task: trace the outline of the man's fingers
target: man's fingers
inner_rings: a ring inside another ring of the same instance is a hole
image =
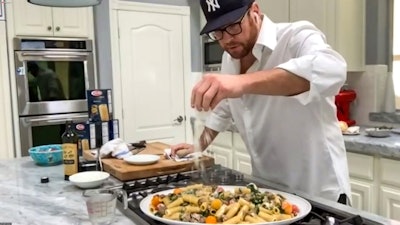
[[[200,83],[199,82],[199,86],[196,85],[197,87],[193,89],[192,94],[193,97],[191,98],[195,101],[191,103],[193,105],[194,102],[194,107],[199,111],[203,110],[202,109],[202,104],[204,95],[206,92],[210,87],[211,83],[207,80],[202,79],[204,80]]]
[[[211,104],[216,95],[217,95],[218,91],[218,85],[216,83],[212,83],[210,87],[209,88],[206,93],[204,93],[202,102],[202,106],[201,107],[206,111],[207,111],[211,108]]]

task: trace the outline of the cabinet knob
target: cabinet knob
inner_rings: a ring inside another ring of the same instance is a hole
[[[47,28],[48,31],[51,31],[52,29],[51,25],[50,27],[49,25]]]
[[[56,31],[60,31],[60,27],[58,25],[56,28]]]

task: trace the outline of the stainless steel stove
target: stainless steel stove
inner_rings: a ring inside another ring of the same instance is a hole
[[[160,225],[165,224],[152,219],[144,214],[140,209],[139,204],[141,200],[149,194],[161,191],[196,183],[224,185],[245,185],[249,183],[255,183],[258,187],[274,189],[289,192],[286,190],[278,189],[274,185],[257,178],[245,175],[240,172],[216,165],[214,167],[208,168],[206,172],[201,174],[199,171],[192,171],[156,177],[125,182],[122,187],[128,194],[128,209],[124,210],[121,198],[117,204],[118,209],[134,222],[141,225]],[[358,225],[363,224],[367,225],[386,224],[393,224],[400,225],[400,222],[392,221],[381,217],[356,210],[348,206],[325,201],[320,201],[309,198],[304,198],[311,202],[312,210],[305,218],[293,224],[304,224],[343,225],[353,224]],[[293,191],[289,193],[296,194]]]

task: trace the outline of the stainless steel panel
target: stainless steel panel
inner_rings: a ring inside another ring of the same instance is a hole
[[[55,125],[60,125],[65,124],[68,119],[72,119],[75,122],[83,122],[88,120],[88,113],[73,113],[71,114],[49,115],[40,116],[20,117],[19,122],[20,135],[21,149],[21,156],[27,156],[29,155],[28,151],[30,147],[32,147],[33,143],[33,139],[32,128],[35,127]],[[16,156],[19,153],[15,152]]]
[[[69,48],[61,49],[60,48],[54,49],[53,47],[53,50],[60,51],[70,51],[72,50],[76,52],[88,52],[93,50],[93,44],[92,40],[87,39],[71,38],[64,38],[56,37],[58,38],[50,37],[21,37],[23,38],[18,37],[13,39],[13,42],[14,50],[21,50],[22,48],[22,42],[27,40],[42,41],[58,41],[56,40],[63,41],[81,41],[85,42],[85,44],[86,48],[82,49],[73,49]],[[31,50],[41,50],[36,48],[35,48]],[[52,48],[46,48],[48,50],[52,50]]]
[[[33,115],[53,114],[60,113],[82,112],[87,111],[87,100],[67,100],[53,101],[31,102],[29,100],[29,93],[28,80],[26,66],[27,61],[81,61],[84,63],[85,85],[85,89],[92,89],[96,88],[95,81],[93,55],[91,52],[70,52],[48,51],[37,51],[33,52],[29,51],[15,51],[15,73],[14,75],[16,80],[18,105],[18,112],[20,116]]]

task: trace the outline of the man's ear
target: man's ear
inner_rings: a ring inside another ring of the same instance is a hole
[[[260,19],[259,15],[255,12],[251,13],[253,14],[254,19],[257,25],[258,24],[259,24]]]

